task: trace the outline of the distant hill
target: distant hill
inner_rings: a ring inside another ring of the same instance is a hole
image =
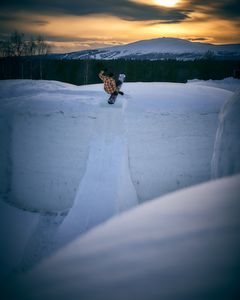
[[[209,43],[191,42],[187,40],[175,38],[156,38],[158,39],[144,40],[135,42],[129,44],[98,49],[86,50],[63,54],[52,54],[51,57],[63,59],[102,59],[106,60],[113,59],[146,59],[150,60],[161,59],[167,59],[190,60],[203,57],[210,50],[210,55],[214,54],[215,59],[240,59],[240,44],[234,44],[214,45]]]

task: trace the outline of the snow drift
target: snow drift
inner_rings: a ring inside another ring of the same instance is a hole
[[[173,193],[142,205],[98,227],[60,251],[42,263],[32,271],[21,278],[17,279],[12,287],[16,290],[13,299],[20,299],[19,294],[25,299],[65,300],[66,298],[91,300],[98,299],[110,300],[137,299],[141,300],[162,299],[236,299],[239,286],[240,272],[239,262],[240,258],[240,221],[239,216],[240,206],[239,197],[240,189],[239,176],[225,178]]]

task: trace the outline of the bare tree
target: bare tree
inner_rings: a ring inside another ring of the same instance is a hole
[[[50,45],[46,43],[43,37],[44,36],[39,35],[36,39],[36,54],[39,55],[45,55],[49,53],[50,49]]]
[[[10,40],[5,40],[7,41],[1,41],[0,44],[0,56],[2,57],[6,57],[13,56],[13,50],[11,46]]]
[[[19,56],[23,55],[25,46],[24,35],[24,33],[21,33],[17,31],[15,31],[10,37],[10,42],[12,50],[13,57],[14,56]]]
[[[7,41],[0,41],[0,56],[4,57],[21,56],[25,56],[44,55],[48,54],[50,51],[50,46],[49,44],[45,42],[44,38],[40,35],[36,38],[31,36],[29,40],[27,40],[23,37],[25,37],[24,33],[21,33],[17,31],[14,31]]]
[[[25,41],[25,45],[24,54],[26,56],[31,56],[35,55],[37,50],[37,46],[35,38],[31,36],[30,39],[31,40]]]
[[[206,52],[205,53],[203,56],[203,59],[208,60],[214,60],[215,59],[215,55],[214,51],[209,50]]]

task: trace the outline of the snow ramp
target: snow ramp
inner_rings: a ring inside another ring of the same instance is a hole
[[[72,208],[59,229],[57,240],[61,244],[65,244],[75,238],[80,234],[107,220],[114,215],[118,214],[138,204],[137,195],[131,179],[129,169],[128,148],[124,123],[124,111],[127,103],[122,99],[118,99],[115,105],[110,106],[104,102],[100,103],[93,136],[90,146],[86,172],[80,183],[76,197]]]

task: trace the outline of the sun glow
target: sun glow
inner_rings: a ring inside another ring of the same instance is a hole
[[[159,5],[165,6],[168,7],[172,7],[176,5],[179,0],[156,0],[155,2]]]

